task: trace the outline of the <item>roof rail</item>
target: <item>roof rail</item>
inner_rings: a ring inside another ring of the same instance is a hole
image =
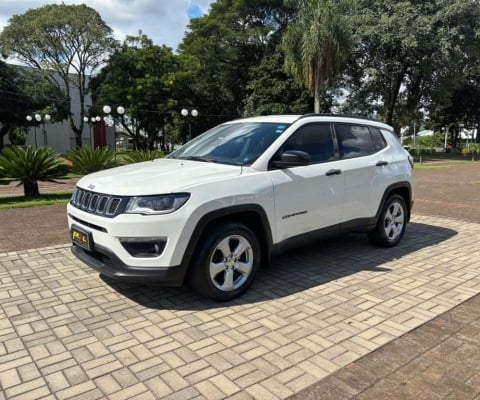
[[[338,117],[345,118],[360,119],[367,120],[380,123],[385,123],[381,121],[376,119],[366,117],[359,115],[342,114],[330,113],[308,113],[299,117],[299,119],[305,118],[308,117],[315,117],[313,116],[322,117]]]

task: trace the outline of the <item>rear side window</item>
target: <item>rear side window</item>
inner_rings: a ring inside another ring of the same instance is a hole
[[[387,146],[387,143],[383,135],[379,129],[378,128],[370,127],[372,138],[373,147],[375,152],[379,151],[383,149]]]
[[[369,128],[365,126],[350,124],[336,124],[335,127],[339,144],[340,154],[341,158],[354,158],[372,154],[374,150],[372,139]]]

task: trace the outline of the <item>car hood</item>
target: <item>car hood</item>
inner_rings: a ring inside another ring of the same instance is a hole
[[[128,196],[171,193],[185,190],[191,186],[215,180],[225,179],[240,175],[243,167],[229,165],[204,162],[173,159],[157,159],[157,160],[127,165],[90,174],[79,180],[77,186],[83,189],[105,194],[124,195]]]

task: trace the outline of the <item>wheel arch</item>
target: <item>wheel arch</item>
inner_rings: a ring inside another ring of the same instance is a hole
[[[407,207],[407,222],[410,222],[411,210],[413,204],[412,193],[412,188],[410,182],[405,181],[403,182],[398,182],[389,186],[385,191],[379,206],[376,213],[375,222],[377,222],[380,216],[380,214],[387,200],[391,195],[396,194],[403,198]]]
[[[256,234],[260,244],[261,254],[261,265],[266,266],[270,265],[273,242],[269,221],[265,211],[262,207],[256,204],[247,204],[245,205],[238,205],[224,208],[213,211],[203,216],[196,225],[189,240],[188,245],[182,260],[182,265],[187,268],[187,274],[194,254],[203,236],[214,226],[223,222],[236,222],[244,224]]]

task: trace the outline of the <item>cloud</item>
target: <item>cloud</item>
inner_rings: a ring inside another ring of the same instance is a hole
[[[64,0],[64,4],[79,4],[83,3],[97,10],[105,22],[112,28],[117,39],[123,41],[127,35],[137,35],[140,30],[151,38],[155,44],[163,44],[176,49],[183,37],[190,18],[196,18],[207,12],[213,0],[83,0]],[[6,25],[9,18],[15,14],[21,14],[29,9],[41,7],[45,4],[43,0],[0,1],[0,30]],[[61,3],[61,1],[55,1],[50,3]]]

